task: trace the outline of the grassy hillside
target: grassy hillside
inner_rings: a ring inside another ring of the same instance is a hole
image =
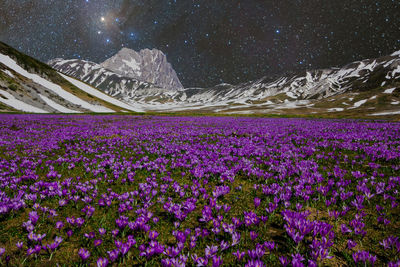
[[[20,52],[4,43],[0,42],[0,53],[7,55],[16,61],[18,65],[27,70],[28,72],[35,73],[48,80],[61,86],[63,89],[85,101],[92,103],[100,104],[106,107],[116,111],[128,111],[122,108],[105,101],[85,92],[76,87],[59,75],[57,71],[56,71],[46,64],[39,61],[27,55]],[[18,89],[18,82],[5,75],[0,72],[0,79],[5,80],[9,84],[8,89],[13,90]]]

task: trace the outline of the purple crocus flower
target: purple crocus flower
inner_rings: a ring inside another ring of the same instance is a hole
[[[303,266],[305,265],[301,262],[305,260],[305,258],[299,253],[295,254],[292,254],[292,264],[294,267],[297,266]]]
[[[265,250],[263,246],[259,244],[257,244],[255,249],[252,250],[248,250],[248,254],[251,259],[260,259],[264,256],[265,252]]]
[[[128,237],[128,239],[127,243],[131,246],[135,245],[137,243],[135,239],[132,235],[128,235],[127,239]]]
[[[61,244],[63,240],[63,238],[58,236],[56,236],[54,240],[54,242],[59,243],[57,244]]]
[[[357,246],[357,243],[354,241],[350,239],[349,239],[347,243],[347,247],[350,249],[355,248],[353,247]]]
[[[253,242],[258,236],[258,234],[254,231],[250,231],[250,237],[252,240]]]
[[[225,250],[229,248],[229,243],[223,240],[222,240],[220,245],[221,251]]]
[[[80,217],[76,219],[76,223],[77,227],[81,227],[84,223],[86,221],[82,218]]]
[[[341,231],[343,234],[350,233],[353,231],[344,224],[341,224]]]
[[[75,224],[75,217],[71,216],[73,217],[67,217],[66,219],[67,223],[68,223],[72,226],[76,225]]]
[[[118,240],[115,240],[114,243],[116,247],[116,248],[120,248],[122,245],[123,244],[122,241]]]
[[[318,266],[316,262],[310,259],[309,261],[308,259],[308,267],[317,267]]]
[[[59,247],[59,243],[55,242],[51,243],[46,246],[46,249],[51,250],[49,251],[54,251]]]
[[[34,248],[35,254],[39,254],[42,249],[42,246],[40,245],[36,245]]]
[[[161,265],[164,267],[171,267],[173,266],[172,261],[170,258],[166,258],[161,260]]]
[[[156,240],[159,235],[160,234],[156,231],[151,231],[150,230],[149,235],[150,240]]]
[[[236,232],[232,234],[232,246],[234,246],[238,244],[240,240],[240,233]]]
[[[371,254],[367,251],[358,251],[354,253],[353,253],[352,257],[353,257],[355,263],[362,262],[365,264],[368,262],[370,262],[373,266],[377,258],[376,256]]]
[[[69,202],[65,199],[60,199],[59,201],[59,205],[60,207],[64,206]]]
[[[78,254],[83,261],[86,261],[90,256],[91,255],[89,251],[84,248],[80,248],[78,252]]]
[[[103,267],[107,266],[109,262],[107,258],[104,258],[100,257],[99,259],[98,257],[97,263],[96,261],[97,267]]]
[[[106,230],[103,228],[99,228],[98,230],[100,235],[102,235],[106,234]]]
[[[212,267],[218,267],[222,265],[223,263],[222,257],[221,256],[217,257],[215,254],[212,258]]]
[[[205,254],[206,258],[210,258],[215,254],[218,252],[218,247],[213,245],[209,246],[208,245],[205,249]]]
[[[97,247],[101,245],[102,244],[102,240],[101,239],[98,239],[94,240],[94,247]]]
[[[27,256],[29,256],[35,253],[35,249],[33,248],[28,248],[27,251]]]
[[[266,265],[261,260],[257,259],[253,260],[255,259],[250,259],[245,265],[245,267],[265,267]]]
[[[196,264],[198,265],[196,266],[207,266],[208,264],[208,258],[199,257],[197,260]]]
[[[117,249],[115,249],[111,251],[107,251],[107,253],[111,262],[114,262],[119,257],[120,251]]]
[[[33,211],[29,212],[29,220],[33,223],[31,224],[36,225],[37,222],[39,218],[39,216],[36,211]]]
[[[388,263],[388,267],[396,267],[400,266],[400,260],[396,262],[390,262]]]
[[[64,227],[64,223],[62,221],[58,221],[57,223],[56,221],[56,229],[60,230],[60,229]]]
[[[131,248],[130,243],[126,242],[128,243],[123,243],[120,249],[120,250],[122,254],[123,255],[127,254],[127,253],[130,249]]]
[[[269,241],[264,242],[265,249],[266,248],[271,251],[274,250],[275,246],[275,242],[273,241]]]
[[[67,232],[67,236],[70,237],[73,235],[73,232],[70,228]]]
[[[246,253],[244,252],[240,252],[238,249],[237,251],[232,253],[237,259],[237,261],[241,262],[243,259]]]
[[[90,233],[85,233],[84,236],[89,239],[94,239],[95,237],[95,233],[93,232],[88,232]]]
[[[24,242],[20,241],[16,243],[16,246],[18,249],[22,249],[23,245],[23,243]]]
[[[119,229],[113,229],[115,230],[111,230],[113,231],[111,232],[114,238],[118,235],[119,231]]]

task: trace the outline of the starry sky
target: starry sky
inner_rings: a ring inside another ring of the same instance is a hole
[[[80,58],[100,63],[116,53],[123,47],[139,50],[145,48],[156,48],[163,51],[176,71],[184,87],[206,87],[224,82],[234,84],[256,79],[268,75],[277,75],[292,72],[342,65],[357,60],[390,54],[400,48],[400,21],[399,16],[400,0],[346,0],[342,1],[326,0],[66,0],[0,0],[0,40],[30,55],[43,61],[58,57],[67,58]]]

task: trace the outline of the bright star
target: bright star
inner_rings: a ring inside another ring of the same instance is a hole
[[[278,35],[280,32],[280,30],[278,29],[275,31]]]

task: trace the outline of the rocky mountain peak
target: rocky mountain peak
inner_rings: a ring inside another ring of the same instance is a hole
[[[162,51],[155,49],[143,49],[138,52],[128,48],[122,48],[117,54],[103,62],[101,66],[123,76],[137,79],[142,81],[151,83],[167,89],[175,89],[177,90],[184,89],[176,73],[168,61],[166,56]]]

